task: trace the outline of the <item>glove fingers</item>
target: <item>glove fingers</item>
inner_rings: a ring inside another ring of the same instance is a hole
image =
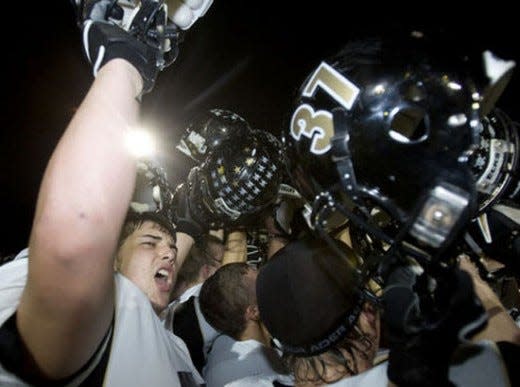
[[[197,19],[204,15],[212,4],[213,0],[171,0],[167,3],[169,8],[168,12],[173,22],[182,29],[185,30],[189,29]]]
[[[182,2],[180,1],[175,1],[175,8],[174,10],[170,9],[170,13],[172,21],[178,26],[182,29],[187,29],[194,22],[195,16],[191,8]]]

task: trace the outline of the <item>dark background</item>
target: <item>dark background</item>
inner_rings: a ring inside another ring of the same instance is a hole
[[[285,124],[295,90],[320,59],[332,54],[341,44],[351,38],[403,29],[440,30],[450,33],[463,49],[466,44],[480,45],[505,58],[520,61],[515,13],[505,4],[494,2],[483,7],[467,5],[455,10],[455,2],[417,2],[410,5],[383,5],[372,2],[355,4],[350,1],[299,1],[257,2],[246,0],[216,0],[211,9],[186,35],[178,60],[159,76],[155,89],[143,100],[143,119],[161,141],[163,162],[174,185],[186,175],[191,163],[173,147],[187,124],[198,113],[214,107],[227,108],[241,114],[252,126],[278,133]],[[72,115],[84,96],[92,80],[91,69],[82,53],[79,31],[76,26],[69,0],[16,2],[3,14],[1,31],[2,53],[2,125],[0,143],[0,202],[2,218],[0,234],[0,255],[12,253],[26,246],[39,184],[48,158]],[[520,80],[518,70],[498,105],[518,121],[515,98]]]

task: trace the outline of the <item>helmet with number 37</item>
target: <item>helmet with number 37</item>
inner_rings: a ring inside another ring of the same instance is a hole
[[[502,61],[487,51],[477,58],[449,50],[449,45],[427,40],[421,33],[415,33],[402,39],[372,39],[350,43],[334,57],[320,63],[303,84],[288,128],[283,136],[294,184],[312,205],[311,223],[318,231],[327,232],[327,223],[333,214],[341,213],[356,227],[390,245],[405,240],[428,251],[438,251],[446,245],[463,223],[472,217],[477,209],[475,182],[467,159],[478,143],[479,119],[489,111],[503,89],[514,63]]]

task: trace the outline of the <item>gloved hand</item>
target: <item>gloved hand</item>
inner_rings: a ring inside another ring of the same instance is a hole
[[[178,44],[180,39],[178,27],[167,19],[166,12],[162,4],[154,0],[143,0],[137,12],[133,13],[130,21],[124,18],[124,10],[113,0],[85,0],[78,3],[78,23],[82,26],[84,50],[89,61],[93,66],[94,77],[101,67],[109,61],[116,58],[121,58],[130,62],[141,74],[143,81],[143,94],[148,92],[152,89],[158,73],[174,61],[178,53]]]
[[[191,169],[186,182],[182,183],[177,187],[173,196],[172,205],[172,211],[177,231],[190,235],[195,241],[199,240],[202,235],[208,232],[210,228],[216,228],[215,216],[209,208],[205,204],[201,197],[199,169],[197,166]]]
[[[390,350],[388,370],[388,379],[401,387],[434,387],[454,386],[448,379],[450,359],[460,340],[482,328],[487,321],[485,311],[474,293],[471,279],[468,274],[456,268],[452,268],[445,272],[443,276],[437,280],[437,286],[431,298],[427,294],[427,286],[420,290],[420,283],[423,277],[416,274],[410,266],[398,266],[393,268],[387,278],[384,294],[384,320],[386,324]]]
[[[122,22],[124,17],[124,9],[118,4],[117,0],[71,0],[75,11],[77,24],[81,28],[86,20],[90,19],[97,21],[118,21]]]
[[[83,40],[85,52],[89,61],[93,67],[93,74],[96,76],[100,68],[112,59],[120,58],[125,59],[133,65],[139,72],[143,80],[143,94],[151,91],[154,85],[159,69],[157,66],[157,51],[149,46],[141,42],[119,27],[109,23],[87,20],[83,27]]]
[[[293,233],[292,227],[294,215],[304,207],[304,200],[298,191],[288,184],[282,183],[279,188],[277,199],[272,208],[271,214],[268,219],[270,224],[267,227],[268,232],[273,234],[282,236],[289,239]]]

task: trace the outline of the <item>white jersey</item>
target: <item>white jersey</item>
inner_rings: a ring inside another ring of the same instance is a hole
[[[194,367],[185,345],[182,340],[166,330],[155,313],[146,295],[131,282],[121,275],[115,274],[116,293],[114,326],[113,324],[109,359],[104,376],[103,386],[195,386],[205,383]],[[6,264],[0,267],[0,326],[16,312],[27,277],[28,260],[20,259]],[[23,386],[27,385],[15,375],[5,370],[0,363],[0,386]],[[95,367],[107,345],[101,347],[95,358],[86,371],[76,377],[68,386],[78,386]]]
[[[27,259],[29,256],[29,249],[30,248],[26,247],[17,254],[13,259],[14,260],[23,259]]]
[[[187,289],[178,297],[177,302],[179,303],[183,303],[187,301],[191,296],[199,297],[200,293],[203,283],[199,283],[199,284],[193,286]],[[175,303],[175,301],[171,303]]]
[[[164,325],[168,330],[173,331],[175,311],[180,305],[188,301],[192,296],[193,298],[195,312],[198,324],[198,327],[202,337],[203,345],[202,351],[205,359],[207,358],[208,352],[214,341],[221,333],[212,327],[207,321],[201,311],[200,306],[199,296],[203,282],[187,289],[183,294],[169,304],[168,308],[163,313]]]
[[[226,335],[221,335],[215,341],[208,355],[207,363],[203,372],[208,387],[220,387],[225,386],[234,381],[247,377],[256,376],[260,378],[267,376],[280,376],[285,379],[285,371],[278,353],[274,349],[267,347],[255,340],[237,341]]]

